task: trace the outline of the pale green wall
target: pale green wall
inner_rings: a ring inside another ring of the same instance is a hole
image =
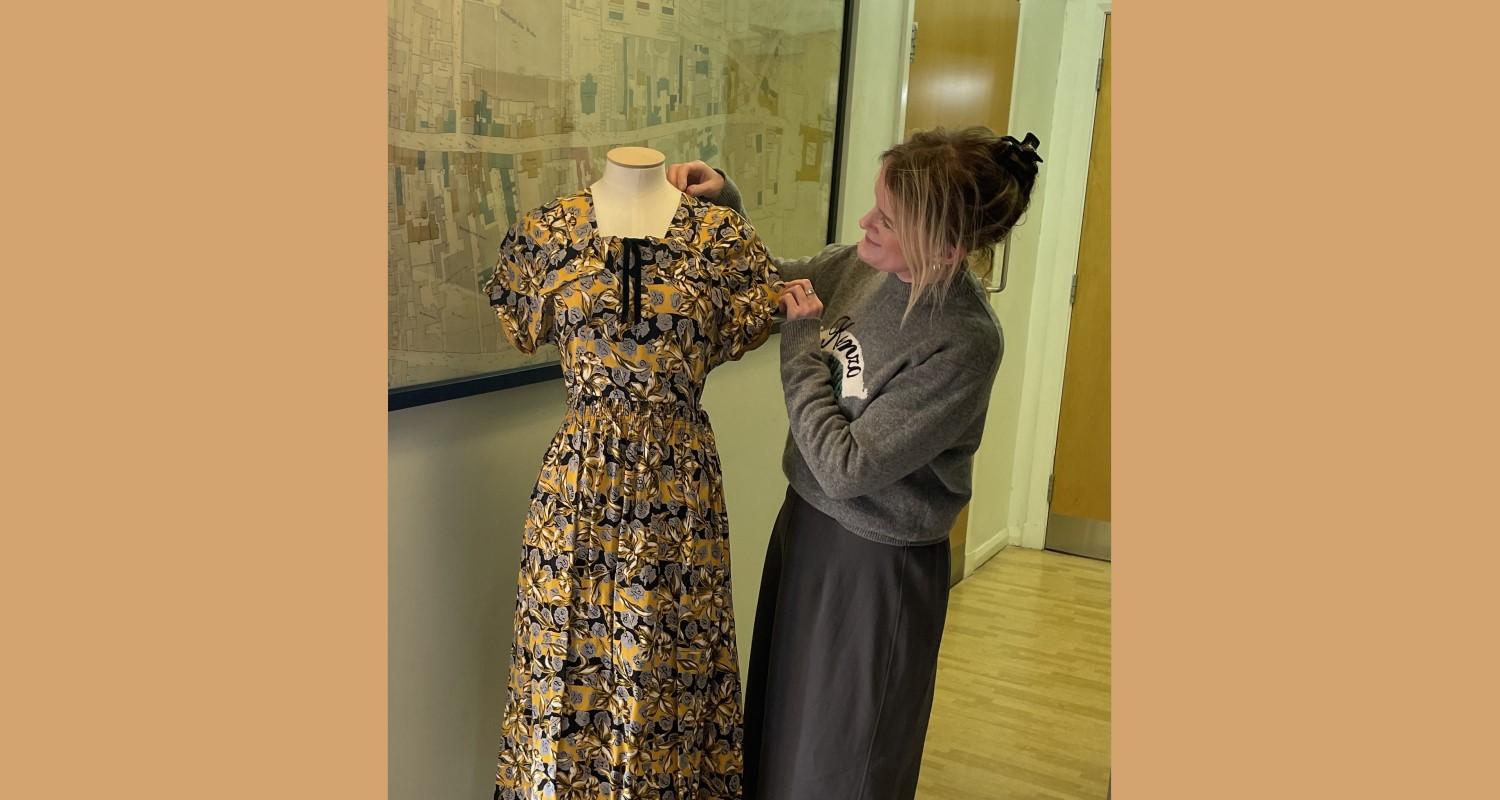
[[[874,184],[879,165],[878,155],[896,143],[900,119],[899,93],[907,28],[907,0],[859,0],[856,21],[856,31],[851,61],[852,81],[846,120],[845,154],[836,241],[851,243],[862,237],[856,221],[873,205]]]
[[[504,702],[522,525],[541,458],[563,415],[562,386],[556,381],[390,413],[389,425],[389,767],[392,799],[484,797],[492,781],[501,710]],[[787,422],[779,381],[778,338],[759,350],[712,373],[703,398],[718,439],[731,519],[732,581],[743,668],[748,658],[756,596],[767,540],[786,486],[779,466]]]
[[[390,413],[389,418],[388,738],[391,799],[404,800],[435,797],[481,798],[493,783],[494,755],[508,663],[522,521],[543,452],[563,414],[560,382],[552,382]]]

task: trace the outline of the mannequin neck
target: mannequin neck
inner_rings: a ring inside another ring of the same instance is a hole
[[[649,166],[628,166],[609,160],[606,164],[602,178],[590,187],[598,230],[602,235],[629,237],[661,236],[666,233],[682,200],[683,194],[667,180],[664,160]]]
[[[595,190],[602,189],[617,197],[645,197],[670,193],[674,194],[678,191],[668,182],[664,163],[646,167],[625,166],[607,160],[602,178],[594,185]]]

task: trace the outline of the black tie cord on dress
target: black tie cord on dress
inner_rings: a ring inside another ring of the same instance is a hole
[[[642,270],[640,249],[645,240],[632,238],[623,238],[619,268],[620,272],[620,286],[619,291],[622,319],[629,323],[639,322],[641,318]]]

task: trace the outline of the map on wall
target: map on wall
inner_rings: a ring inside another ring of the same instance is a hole
[[[740,185],[751,220],[773,254],[792,257],[811,254],[826,243],[844,10],[843,0],[389,0],[389,163],[388,168],[389,388],[396,389],[556,361],[552,347],[528,357],[510,347],[482,293],[504,231],[522,214],[556,197],[576,192],[598,179],[609,149],[630,144],[658,149],[671,161],[703,160],[725,171]]]

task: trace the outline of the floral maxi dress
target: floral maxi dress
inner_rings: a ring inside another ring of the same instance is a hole
[[[740,797],[743,731],[725,505],[713,431],[698,401],[709,370],[764,343],[776,308],[776,270],[757,235],[736,212],[685,195],[664,237],[621,238],[598,235],[591,194],[586,190],[531,211],[507,232],[487,292],[505,333],[522,352],[548,341],[558,345],[568,402],[562,425],[545,454],[525,523],[510,674],[495,792],[497,800],[600,798],[711,800]]]

